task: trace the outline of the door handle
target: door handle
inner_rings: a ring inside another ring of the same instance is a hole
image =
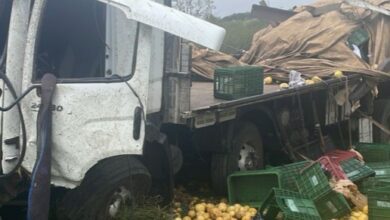
[[[141,107],[136,107],[134,111],[134,115],[133,130],[133,137],[135,140],[139,140],[141,131],[142,117],[143,112]]]
[[[4,141],[5,144],[10,145],[14,144],[18,146],[19,149],[19,146],[20,138],[18,135],[17,137],[6,139]]]

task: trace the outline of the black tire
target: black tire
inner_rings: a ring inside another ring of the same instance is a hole
[[[211,179],[212,185],[214,189],[217,193],[222,195],[227,193],[227,177],[234,172],[240,170],[239,165],[239,161],[241,157],[241,151],[244,144],[249,143],[254,150],[254,157],[252,158],[254,162],[251,166],[245,167],[247,168],[243,170],[251,170],[260,169],[264,167],[263,147],[262,139],[259,131],[255,124],[249,122],[239,123],[234,133],[234,136],[232,142],[232,148],[229,153],[223,154],[214,154],[212,158],[211,165]]]
[[[375,101],[374,108],[374,112],[373,116],[374,120],[375,120],[387,128],[390,129],[390,100],[377,100],[379,101]],[[374,140],[375,142],[386,143],[390,143],[390,136],[386,134],[379,128],[374,125],[373,126],[373,131]]]
[[[147,194],[151,185],[151,177],[148,171],[139,160],[130,156],[119,156],[113,158],[107,159],[100,162],[88,172],[80,186],[67,192],[60,205],[57,215],[58,219],[81,220],[81,219],[96,220],[101,220],[112,219],[109,214],[108,209],[115,192],[122,187],[123,187],[130,192],[131,202],[135,202],[143,196]]]

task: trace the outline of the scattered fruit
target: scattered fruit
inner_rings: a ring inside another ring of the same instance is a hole
[[[341,220],[368,220],[368,206],[366,206],[361,210],[359,210],[359,209],[355,207],[351,213],[350,214],[350,215],[340,219]]]
[[[334,77],[336,78],[340,78],[344,77],[344,75],[342,71],[338,70],[336,72],[335,70]]]
[[[362,212],[363,210],[363,213],[368,214],[368,206],[367,205],[363,208]]]
[[[308,85],[312,85],[316,83],[312,80],[305,80],[305,84]]]
[[[257,213],[257,209],[239,204],[229,204],[227,199],[223,198],[219,200],[211,197],[207,198],[201,197],[203,198],[194,197],[190,195],[186,192],[184,188],[180,188],[175,189],[175,198],[172,204],[172,215],[174,220],[253,220]]]
[[[286,83],[282,83],[279,85],[280,89],[288,89],[289,87],[290,86]]]
[[[273,80],[273,78],[269,76],[265,78],[264,79],[264,84],[268,85],[271,84],[272,84]]]
[[[202,216],[201,215],[197,216],[196,220],[204,220],[206,219]]]
[[[195,210],[198,212],[205,212],[206,208],[204,204],[198,204],[195,206]]]
[[[196,216],[196,212],[192,210],[191,209],[188,213],[188,216],[194,218]]]
[[[232,205],[230,206],[223,202],[218,204],[204,203],[195,204],[195,211],[191,210],[186,217],[190,217],[182,220],[194,219],[199,220],[203,219],[208,220],[206,219],[215,220],[223,220],[227,219],[232,220],[236,219],[243,220],[250,220],[254,218],[257,214],[257,210],[248,206],[243,206],[239,204]]]
[[[315,82],[316,83],[318,83],[322,81],[322,79],[320,77],[316,76],[314,76],[314,78],[313,76],[311,80]]]

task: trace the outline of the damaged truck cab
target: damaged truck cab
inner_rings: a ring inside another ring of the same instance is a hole
[[[147,103],[149,90],[158,90],[160,86],[149,82],[161,78],[163,69],[163,32],[128,19],[122,10],[97,1],[70,1],[40,0],[35,1],[31,10],[29,1],[14,1],[10,26],[7,54],[6,73],[19,93],[30,86],[39,82],[45,73],[53,73],[58,78],[57,91],[53,101],[53,154],[52,181],[55,185],[72,188],[80,184],[87,170],[102,159],[125,154],[141,155],[144,137],[145,124],[142,118],[147,112],[158,109],[160,104],[158,101]],[[32,93],[24,99],[22,107],[27,136],[26,154],[22,166],[31,173],[36,160],[36,119],[40,104],[39,93]],[[18,150],[17,143],[8,141],[20,136],[19,114],[15,111],[3,112],[3,171],[8,172],[15,164]],[[13,98],[10,94],[4,93],[4,103],[12,102]],[[133,119],[140,118],[137,124]],[[113,138],[120,136],[129,138]]]
[[[53,98],[51,109],[53,113],[51,182],[54,186],[79,189],[68,193],[63,199],[67,215],[72,219],[103,219],[116,214],[118,205],[115,199],[118,193],[124,197],[134,196],[149,191],[152,176],[145,165],[152,163],[143,158],[145,141],[156,143],[162,149],[169,147],[163,134],[159,132],[158,121],[150,122],[149,117],[161,111],[165,48],[165,31],[214,49],[218,49],[225,33],[224,29],[165,6],[163,1],[149,1],[73,0],[69,1],[47,0],[1,1],[1,18],[9,16],[9,19],[1,19],[1,48],[4,71],[11,82],[18,96],[29,87],[40,84],[44,74],[51,73],[57,77],[56,93]],[[37,117],[41,104],[41,93],[39,89],[28,94],[16,108],[1,113],[2,123],[2,170],[4,175],[8,175],[21,165],[24,177],[32,173],[40,150],[37,145]],[[14,96],[5,85],[2,100],[5,107],[15,101]],[[163,167],[158,161],[168,164],[169,158],[164,151],[158,154],[157,167]],[[166,173],[159,174],[169,181],[172,180],[170,166],[166,165]],[[88,206],[90,202],[97,203],[95,207]],[[74,205],[75,197],[81,204]],[[8,195],[17,193],[4,190]],[[192,32],[193,27],[198,30],[198,34]],[[90,181],[94,181],[96,187],[90,185]],[[20,172],[11,174],[18,176]]]

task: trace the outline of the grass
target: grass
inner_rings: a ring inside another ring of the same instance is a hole
[[[218,203],[221,198],[216,197],[210,189],[210,188],[207,184],[195,182],[191,182],[184,187],[180,186],[175,189],[175,196],[174,200],[171,205],[165,206],[166,207],[161,206],[162,197],[147,197],[142,199],[135,205],[127,204],[123,204],[121,207],[117,217],[114,219],[119,220],[171,220],[179,215],[183,216],[187,214],[189,209],[190,204],[194,204],[194,202],[205,202]],[[179,207],[181,211],[176,211]],[[192,196],[196,194],[196,197]],[[178,206],[174,204],[180,204]]]
[[[128,204],[124,204],[121,208],[116,219],[117,220],[169,220],[173,219],[173,215],[170,211],[169,207],[160,207],[161,199],[162,198],[156,197],[149,198],[151,197],[144,199],[142,199],[144,200],[137,203],[139,204],[132,206]]]

